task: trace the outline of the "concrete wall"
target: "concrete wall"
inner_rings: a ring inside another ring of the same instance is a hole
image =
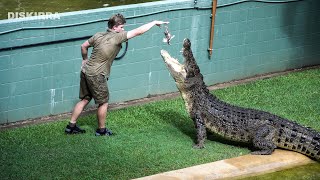
[[[70,112],[78,100],[79,78],[79,72],[81,61],[80,44],[97,31],[105,31],[107,20],[112,14],[120,12],[127,17],[127,31],[153,20],[170,20],[169,30],[176,36],[172,41],[173,45],[169,46],[162,42],[163,30],[155,27],[144,35],[129,41],[129,47],[126,56],[113,64],[109,85],[111,97],[110,102],[120,102],[145,97],[149,95],[160,94],[177,91],[174,83],[160,57],[160,50],[165,49],[178,59],[183,60],[180,52],[182,40],[187,37],[191,39],[193,51],[203,74],[207,85],[248,77],[258,74],[278,71],[305,66],[320,64],[319,56],[320,34],[320,20],[319,15],[320,0],[262,0],[258,1],[242,0],[219,0],[216,17],[213,56],[209,58],[208,53],[211,16],[211,0],[198,0],[196,4],[191,0],[170,0],[156,2],[65,13],[59,14],[59,18],[43,19],[36,17],[0,21],[0,124],[7,123],[59,113]]]

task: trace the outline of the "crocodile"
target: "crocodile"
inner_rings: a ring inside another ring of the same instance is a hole
[[[259,155],[270,155],[277,148],[285,149],[301,153],[320,162],[320,133],[313,129],[305,127],[297,123],[265,111],[237,106],[228,103],[220,99],[209,91],[203,80],[203,76],[200,72],[200,68],[197,64],[192,52],[190,40],[186,38],[183,42],[182,52],[185,62],[180,64],[178,60],[174,58],[165,50],[161,50],[161,55],[185,103],[188,114],[193,121],[196,129],[196,133],[195,148],[204,148],[204,143],[207,137],[207,131],[219,136],[225,139],[251,146],[253,150],[250,154]]]

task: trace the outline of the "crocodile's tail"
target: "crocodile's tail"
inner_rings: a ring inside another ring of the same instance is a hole
[[[285,120],[281,122],[279,129],[278,139],[274,139],[276,140],[276,145],[279,147],[290,150],[298,152],[306,155],[318,161],[320,161],[320,133],[310,128],[307,128],[300,125],[296,123]]]

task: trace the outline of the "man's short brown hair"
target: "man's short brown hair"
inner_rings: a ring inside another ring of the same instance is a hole
[[[123,15],[118,13],[119,14],[116,14],[110,17],[110,19],[108,21],[108,28],[111,29],[114,27],[112,26],[116,26],[121,25],[126,23],[126,20]]]

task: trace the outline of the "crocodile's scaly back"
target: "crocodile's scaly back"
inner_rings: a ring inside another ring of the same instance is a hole
[[[203,80],[203,77],[193,55],[191,48],[191,43],[189,39],[185,39],[183,43],[183,55],[185,60],[184,64],[180,64],[179,61],[171,57],[166,51],[162,50],[161,54],[184,100],[186,108],[195,125],[197,132],[197,141],[195,147],[199,148],[203,148],[207,129],[227,139],[239,142],[250,143],[258,150],[253,152],[253,154],[271,154],[276,147],[278,147],[299,152],[320,161],[320,133],[312,129],[304,127],[296,123],[286,119],[264,111],[236,106],[232,105],[220,100],[215,96],[209,92]]]

